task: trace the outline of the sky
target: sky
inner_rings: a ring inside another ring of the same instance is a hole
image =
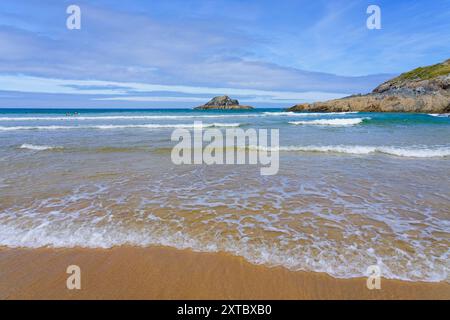
[[[410,1],[318,0],[314,1],[216,0],[203,1],[189,0],[152,1],[72,0],[2,0],[0,4],[0,107],[50,108],[171,108],[194,107],[205,103],[214,96],[226,94],[237,99],[243,104],[259,107],[284,107],[298,103],[325,100],[361,93],[368,93],[378,85],[392,77],[419,66],[434,64],[450,58],[450,0]],[[66,22],[70,15],[65,12],[69,5],[77,5],[81,11],[81,29],[67,29]],[[366,21],[370,15],[366,12],[369,5],[378,5],[381,11],[381,29],[367,29]]]

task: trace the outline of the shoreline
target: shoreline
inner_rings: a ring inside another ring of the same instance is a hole
[[[381,279],[381,290],[367,290],[366,285],[366,278],[336,279],[327,274],[302,271],[290,271],[283,267],[271,267],[251,264],[243,258],[224,253],[203,253],[166,247],[140,247],[122,246],[106,249],[67,248],[62,249],[44,248],[33,249],[0,247],[0,299],[187,299],[191,300],[204,299],[350,299],[450,299],[450,284],[445,282],[415,282],[386,279]],[[66,281],[69,276],[66,272],[68,265],[78,265],[81,269],[81,290],[67,290]]]

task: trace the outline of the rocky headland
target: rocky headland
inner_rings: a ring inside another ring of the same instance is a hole
[[[375,88],[371,93],[363,95],[354,95],[338,99],[321,102],[298,104],[288,109],[288,111],[340,112],[354,111],[369,112],[403,112],[426,113],[446,113],[450,112],[450,58],[444,62],[430,66],[425,67],[421,67],[405,73],[382,84]]]
[[[201,106],[194,108],[194,110],[209,110],[213,109],[228,110],[236,110],[243,109],[247,110],[249,109],[253,109],[253,107],[249,106],[240,105],[237,99],[232,99],[229,97],[225,95],[226,96],[221,96],[215,97],[212,99],[207,103]]]

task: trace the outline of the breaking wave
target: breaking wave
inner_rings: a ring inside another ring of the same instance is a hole
[[[266,112],[262,113],[265,115],[274,116],[319,116],[333,115],[348,114],[353,114],[358,113],[357,111],[347,112],[297,112],[287,111],[285,112]]]
[[[444,113],[440,114],[427,114],[434,117],[450,117],[450,113]]]
[[[361,123],[365,120],[371,118],[338,118],[334,119],[319,119],[315,120],[295,121],[290,121],[289,124],[298,125],[317,125],[338,126],[349,126],[356,125]]]
[[[316,116],[340,114],[345,114],[358,113],[356,112],[330,112],[326,113],[302,112],[304,113],[296,112],[288,112],[284,111],[280,112],[273,111],[275,112],[250,113],[240,114],[212,114],[204,115],[206,114],[176,115],[122,115],[100,116],[44,116],[22,117],[0,117],[0,121],[78,121],[113,120],[173,120],[180,119],[223,118],[250,117],[280,116]]]
[[[39,145],[27,144],[23,144],[18,148],[21,149],[26,149],[40,151],[56,149],[62,149],[62,147],[57,146]]]
[[[83,121],[106,120],[159,120],[174,119],[172,120],[181,119],[206,118],[221,118],[244,117],[251,117],[260,116],[260,114],[230,114],[228,115],[218,114],[216,115],[153,115],[149,116],[144,115],[128,116],[69,116],[61,117],[63,116],[40,117],[0,117],[0,121],[70,121],[79,120]]]
[[[353,154],[360,155],[365,155],[377,153],[392,155],[400,157],[430,158],[437,157],[450,157],[450,147],[437,147],[433,148],[427,147],[408,147],[386,146],[358,146],[337,145],[333,146],[291,146],[269,147],[268,148],[257,146],[250,146],[250,149],[255,149],[271,151],[290,152],[288,151],[299,152],[310,152],[333,153]]]
[[[78,129],[127,129],[132,128],[151,129],[174,128],[194,128],[198,126],[193,123],[191,124],[137,124],[115,125],[98,125],[76,126],[59,126],[55,125],[41,126],[0,126],[0,131],[32,130],[55,130]],[[209,124],[202,124],[202,127],[237,127],[242,126],[245,124],[237,123],[211,123]]]

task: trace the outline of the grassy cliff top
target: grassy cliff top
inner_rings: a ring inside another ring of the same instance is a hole
[[[393,79],[392,82],[397,82],[411,80],[415,81],[420,80],[426,80],[434,78],[440,76],[450,74],[450,58],[444,62],[429,66],[424,67],[420,67],[408,72],[402,74],[396,78]]]

